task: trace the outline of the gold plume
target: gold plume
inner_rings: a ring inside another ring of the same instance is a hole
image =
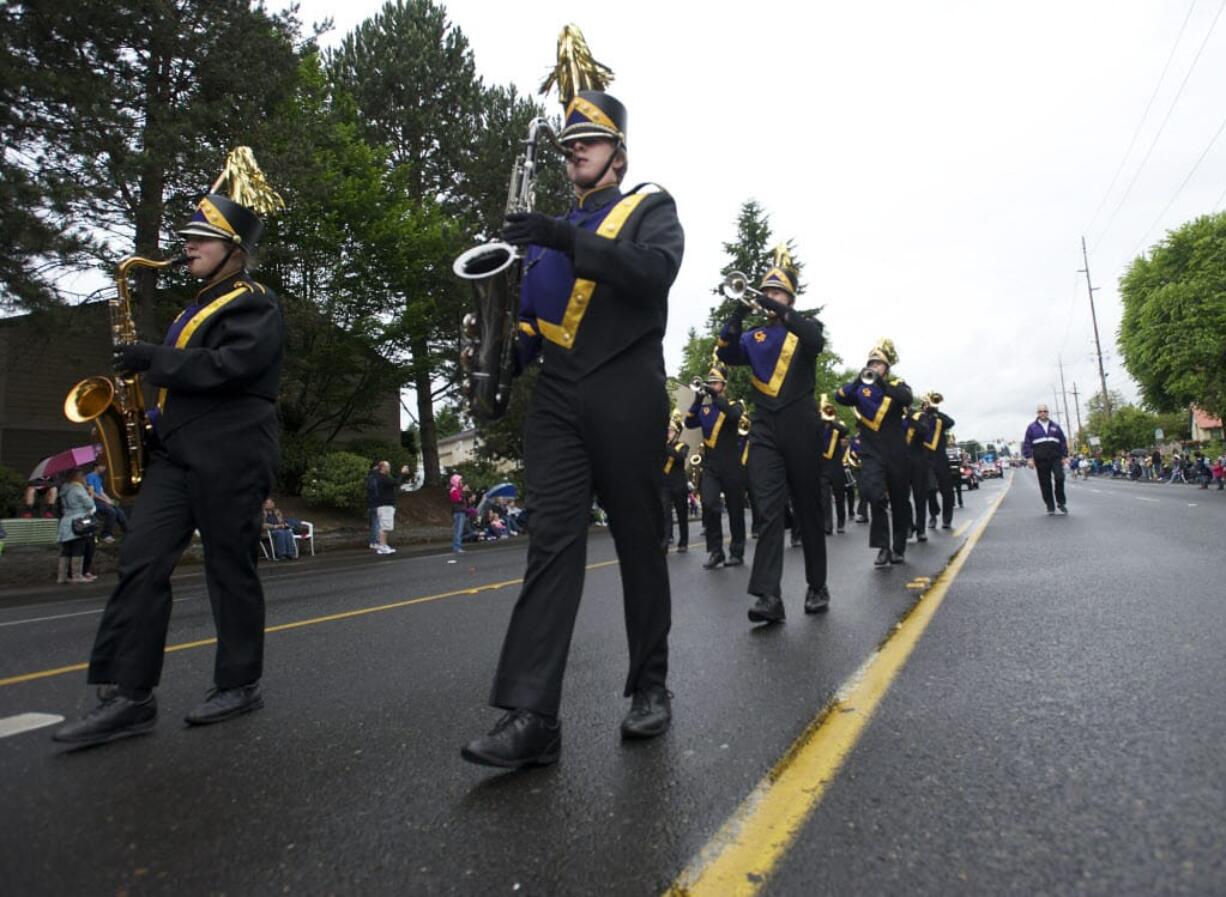
[[[228,189],[229,198],[259,215],[268,215],[285,208],[285,201],[268,183],[257,163],[249,146],[238,146],[228,154],[224,168],[210,189],[210,193],[219,193],[224,186]]]
[[[780,268],[793,277],[798,273],[796,266],[792,258],[789,247],[785,241],[777,244],[773,251],[773,266]]]
[[[565,108],[579,91],[589,90],[602,91],[614,80],[614,74],[610,68],[594,59],[581,31],[577,25],[567,24],[560,33],[557,45],[557,63],[540,87],[540,93],[545,94],[556,84],[562,104]]]

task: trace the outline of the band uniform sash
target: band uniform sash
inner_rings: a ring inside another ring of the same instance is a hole
[[[771,397],[777,397],[789,368],[799,340],[796,334],[789,332],[782,344],[775,368],[769,383],[762,382],[756,375],[751,375],[751,383],[758,390]]]
[[[542,336],[550,341],[568,350],[572,348],[579,328],[597,285],[595,281],[576,278],[561,323],[557,324],[538,318],[536,322]],[[644,199],[653,194],[644,192],[631,194],[622,198],[604,219],[595,231],[596,235],[609,239],[616,239],[630,216]]]
[[[219,297],[200,309],[184,327],[175,342],[175,348],[181,350],[185,348],[193,335],[205,321],[232,301],[250,290],[247,284],[240,282],[236,289]],[[158,389],[157,404],[159,411],[164,410],[167,393],[167,388],[163,387]]]

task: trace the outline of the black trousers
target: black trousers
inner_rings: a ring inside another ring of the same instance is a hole
[[[626,696],[643,687],[662,687],[666,684],[671,601],[666,559],[659,546],[665,537],[660,502],[659,437],[667,425],[668,409],[662,364],[640,354],[613,360],[577,383],[543,375],[538,378],[525,425],[525,461],[530,538],[524,583],[511,616],[489,702],[503,709],[526,709],[554,717],[559,710],[564,672],[584,581],[589,512],[593,491],[604,508],[619,560],[629,652],[629,668],[624,687]]]
[[[915,451],[909,455],[909,477],[911,497],[912,526],[917,534],[925,534],[928,499],[932,474],[924,456]]]
[[[934,455],[929,461],[936,484],[936,490],[929,492],[929,510],[930,516],[936,518],[939,513],[943,525],[947,526],[951,525],[954,505],[954,479],[945,458],[939,455]],[[938,505],[938,494],[941,500]]]
[[[870,509],[870,548],[891,548],[896,553],[905,553],[911,521],[909,459],[905,453],[882,456],[861,452],[860,486],[862,496]]]
[[[821,475],[823,522],[825,532],[831,533],[836,517],[838,529],[844,529],[846,520],[847,504],[845,497],[846,487],[846,478],[841,465],[833,468],[823,469]]]
[[[752,595],[781,595],[784,542],[784,515],[790,496],[794,522],[794,533],[799,532],[803,548],[806,580],[809,587],[819,589],[826,585],[827,570],[825,541],[821,523],[820,499],[821,491],[819,467],[815,460],[818,456],[818,412],[814,402],[800,400],[778,411],[759,410],[755,413],[749,457],[750,475],[759,509],[759,537],[755,550],[748,591]]]
[[[702,504],[702,518],[707,552],[723,552],[722,513],[725,501],[729,516],[730,554],[739,557],[743,556],[745,541],[745,477],[738,459],[734,458],[727,465],[719,463],[708,463],[704,465],[699,491]],[[725,466],[735,468],[726,471]]]
[[[1066,502],[1064,487],[1065,475],[1061,458],[1040,458],[1036,456],[1034,461],[1042,497],[1047,510],[1052,511],[1058,506],[1064,506]],[[1053,479],[1054,481],[1054,503],[1053,500]]]
[[[277,449],[277,425],[274,406],[262,399],[244,398],[171,433],[164,445],[154,450],[119,557],[119,582],[104,610],[90,660],[89,683],[113,683],[128,689],[151,689],[159,683],[172,604],[171,573],[198,528],[204,548],[206,581],[217,635],[214,681],[222,689],[250,684],[262,676],[265,610],[263,593],[256,566],[262,504],[271,492]]]
[[[859,493],[859,471],[852,468],[844,468],[845,475],[850,472],[845,489],[845,493],[847,504],[847,517],[853,517],[864,510],[862,499]]]
[[[661,500],[664,519],[664,536],[661,544],[665,546],[672,533],[672,518],[675,513],[678,525],[678,547],[688,546],[688,491],[684,488],[676,489],[666,486],[661,491]]]

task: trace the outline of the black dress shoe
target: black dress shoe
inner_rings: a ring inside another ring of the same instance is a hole
[[[688,546],[684,544],[676,546],[676,553],[686,553],[688,550]]]
[[[247,685],[228,689],[214,688],[209,691],[204,702],[198,705],[186,714],[184,718],[189,725],[199,726],[220,722],[264,707],[264,701],[258,681]]]
[[[879,567],[884,567],[889,565],[891,561],[891,551],[887,548],[880,548],[878,554],[874,561],[874,566]]]
[[[716,551],[709,554],[707,559],[702,566],[703,569],[714,569],[725,562],[725,557],[722,551]]]
[[[928,521],[928,525],[929,529],[935,529],[937,525],[937,518],[934,516],[930,516]]]
[[[782,622],[785,618],[785,608],[779,595],[764,595],[758,597],[757,601],[748,611],[748,618],[751,622],[760,623],[769,623]]]
[[[862,524],[868,522],[868,517],[861,515],[859,515],[854,518],[854,522]]]
[[[671,721],[671,694],[663,687],[653,687],[635,691],[632,697],[632,704],[621,724],[621,734],[624,739],[647,739],[661,735],[668,729]]]
[[[561,747],[561,726],[559,720],[551,720],[532,711],[519,709],[507,712],[487,735],[472,740],[461,749],[461,758],[474,764],[513,769],[552,764],[558,760]]]
[[[841,534],[845,533],[845,529],[844,525],[839,525],[836,529],[837,533]]]
[[[905,560],[905,551],[897,550],[890,553],[890,564],[902,564]]]
[[[831,528],[825,528],[824,530],[825,536],[829,536],[833,535],[833,529]]]
[[[942,523],[941,525],[941,529],[946,529],[944,530],[952,529],[952,524],[950,523]]]
[[[1067,515],[1068,513],[1067,507],[1064,505],[1059,505],[1058,507],[1059,513],[1063,515]]]
[[[744,564],[743,555],[744,547],[733,546],[730,550],[730,554],[724,564],[727,567],[740,566]]]
[[[922,532],[918,532],[916,535],[916,542],[927,542],[927,537],[926,533]]]
[[[808,588],[804,603],[804,610],[806,614],[814,614],[827,611],[829,606],[830,598],[828,587],[824,586],[819,589]]]
[[[79,746],[101,744],[127,737],[149,733],[156,723],[157,708],[155,696],[151,694],[143,701],[135,701],[119,695],[116,689],[104,687],[98,690],[99,704],[82,718],[67,723],[56,730],[51,736],[55,742]]]

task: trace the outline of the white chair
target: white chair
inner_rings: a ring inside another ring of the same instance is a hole
[[[303,534],[295,532],[294,537],[295,549],[297,554],[297,543],[300,541],[306,541],[309,545],[311,556],[315,556],[314,539],[314,526],[312,522],[306,521],[299,521],[300,525],[306,528],[307,532]]]

